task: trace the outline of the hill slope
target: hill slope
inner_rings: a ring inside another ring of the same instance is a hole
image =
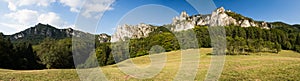
[[[8,39],[9,37],[12,42],[28,42],[32,44],[37,44],[39,43],[46,38],[61,39],[62,39],[66,38],[71,37],[75,34],[73,29],[70,28],[66,29],[58,29],[52,26],[47,24],[47,25],[39,23],[40,24],[38,24],[33,27],[27,29],[23,31],[16,33],[12,35],[7,35]]]
[[[35,45],[38,44],[46,38],[59,39],[71,38],[73,36],[78,37],[92,35],[92,34],[84,32],[77,30],[71,29],[73,28],[59,29],[57,28],[47,24],[42,24],[40,23],[36,25],[27,29],[11,35],[6,35],[6,38],[9,38],[13,43],[24,42],[30,43]],[[98,37],[99,41],[103,41],[105,42],[109,40],[106,34],[100,34],[100,36],[98,35],[94,35]],[[102,37],[105,36],[105,38]]]
[[[226,61],[224,65],[224,69],[222,74],[219,80],[300,80],[299,75],[300,77],[300,65],[298,64],[300,61],[300,54],[292,51],[284,50],[278,54],[266,53],[260,53],[249,55],[243,56],[245,55],[237,56],[226,56]],[[76,70],[72,69],[67,69],[45,70],[35,70],[25,71],[5,70],[1,69],[0,72],[0,80],[24,80],[28,81],[33,80],[63,80],[78,81],[79,79],[76,73]],[[180,51],[167,52],[167,62],[165,66],[162,71],[156,76],[154,78],[146,79],[144,80],[157,80],[168,81],[173,79],[179,67],[180,61]],[[204,48],[200,49],[200,59],[200,64],[197,75],[196,80],[203,80],[205,77],[210,64],[211,56],[206,54],[211,52],[213,50],[209,48]],[[117,65],[106,66],[101,68],[106,75],[109,80],[131,80],[135,81],[139,80],[125,74],[118,69]],[[144,67],[150,64],[150,60],[147,55],[142,57],[132,58],[134,63],[141,67]],[[193,50],[186,50],[189,51],[195,51]],[[125,62],[120,62],[123,63]]]

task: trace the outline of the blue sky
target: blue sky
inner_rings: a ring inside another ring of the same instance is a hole
[[[3,32],[5,34],[13,34],[35,25],[38,23],[50,24],[58,28],[66,28],[70,27],[87,32],[94,33],[105,33],[112,34],[115,30],[118,25],[127,24],[150,23],[148,24],[160,25],[164,24],[171,23],[173,17],[177,16],[181,11],[185,11],[191,15],[200,13],[201,14],[208,14],[216,8],[222,6],[230,10],[241,14],[245,16],[250,17],[256,20],[266,21],[270,22],[275,21],[282,21],[291,24],[296,24],[300,23],[300,11],[299,0],[186,0],[188,1],[180,0],[86,0],[88,1],[80,0],[0,0],[0,15],[4,16],[0,18],[0,32]]]

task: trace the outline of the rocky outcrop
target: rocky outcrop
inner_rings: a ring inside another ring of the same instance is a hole
[[[73,29],[69,28],[70,29],[58,29],[50,25],[39,24],[35,26],[27,29],[18,33],[11,35],[11,39],[13,40],[25,38],[29,36],[44,36],[56,38],[69,37],[73,35]]]
[[[197,25],[204,26],[211,26],[209,27],[216,26],[228,26],[230,25],[244,27],[260,27],[266,29],[272,28],[271,27],[268,23],[255,21],[252,19],[233,12],[232,12],[229,10],[224,9],[224,7],[220,7],[212,12],[211,14],[204,15],[200,14],[194,15],[191,16],[184,11],[178,16],[173,18],[173,22],[171,24],[167,24],[168,28],[172,31],[181,31],[190,29],[195,28],[193,27]],[[130,25],[126,25],[126,24],[122,26],[119,26],[116,31],[112,36],[112,37],[111,41],[114,42],[119,41],[123,41],[130,38],[136,38],[147,37],[149,33],[153,31],[154,29],[155,28],[151,26],[146,24]]]
[[[131,38],[139,38],[146,37],[148,36],[150,32],[154,31],[155,27],[153,27],[150,25],[146,24],[130,25],[124,24],[126,25],[120,26],[118,26],[114,34],[112,35],[111,42],[123,41]]]
[[[111,38],[112,37],[108,35],[103,33],[104,34],[99,34],[99,36],[97,36],[98,41],[101,43],[103,43],[110,42]]]
[[[241,24],[239,25],[242,27],[250,27],[251,25],[249,21],[250,20],[243,20]],[[252,21],[251,23],[253,23]],[[254,23],[254,25],[255,25],[255,24]]]
[[[225,13],[225,9],[222,7],[218,9],[213,12],[212,11],[211,17],[208,17],[206,21],[209,22],[208,26],[227,26],[232,24],[236,25],[237,24],[235,19],[230,16],[229,16]]]
[[[177,17],[173,18],[173,20],[172,24],[174,28],[171,28],[171,30],[176,31],[180,31],[194,28],[195,25],[216,26],[227,26],[231,25],[243,27],[259,27],[267,29],[271,28],[270,27],[267,22],[258,22],[251,19],[252,18],[245,17],[239,14],[232,12],[229,10],[225,10],[224,7],[221,7],[217,9],[210,14],[204,15],[199,14],[197,15],[189,16],[185,11],[181,13],[181,15]]]
[[[86,34],[90,35],[91,34],[87,33],[72,29],[73,28],[62,29],[58,29],[50,25],[40,24],[40,23],[32,27],[25,30],[12,35],[8,35],[7,37],[11,39],[12,42],[19,42],[17,41],[25,42],[29,42],[33,44],[37,44],[44,40],[42,39],[48,38],[59,39],[70,38],[74,36],[75,37],[80,37],[88,35]],[[35,40],[36,41],[31,41],[31,40]]]
[[[175,27],[171,28],[171,30],[176,31],[180,31],[189,29],[194,28],[194,26],[195,22],[191,22],[188,14],[184,11],[184,13],[183,11],[179,17],[177,17],[173,18],[173,23],[171,24]]]

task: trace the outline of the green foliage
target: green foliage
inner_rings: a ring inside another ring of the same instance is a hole
[[[111,64],[113,64],[109,62],[112,62],[110,61],[114,59],[110,58],[111,54],[110,56],[111,50],[108,45],[105,45],[105,43],[103,44],[99,47],[97,47],[96,52],[96,57],[99,59],[97,59],[100,66],[102,66]]]
[[[299,52],[300,52],[300,45],[296,45],[295,48],[296,51]]]
[[[276,53],[278,54],[281,50],[281,45],[280,44],[276,42],[275,45]]]
[[[246,46],[247,48],[246,44],[246,40],[244,38],[240,37],[230,38],[232,37],[227,37],[227,48],[228,54],[244,54],[245,52]]]
[[[74,66],[73,58],[72,53],[72,47],[71,49],[72,44],[72,40],[68,38],[66,39],[58,40],[58,41],[48,38],[42,42],[37,48],[37,54],[41,60],[41,61],[45,66],[46,64],[46,68],[73,68]]]
[[[198,42],[199,46],[202,47],[208,48],[211,47],[211,40],[209,35],[208,26],[195,26],[195,28],[193,28],[193,29],[196,34],[196,35]]]
[[[13,47],[12,43],[8,40],[4,38],[4,36],[1,32],[0,37],[0,67],[8,68],[11,67],[10,64],[10,62],[14,61],[13,60],[11,56],[12,53],[13,55]]]
[[[14,45],[14,50],[15,52],[13,56],[12,57],[16,58],[20,58],[13,61],[15,64],[14,68],[19,69],[38,69],[42,68],[40,64],[36,61],[39,61],[38,57],[37,57],[35,52],[34,52],[31,44],[27,43],[19,43]]]
[[[0,33],[0,66],[1,68],[18,69],[39,69],[41,68],[40,64],[37,63],[38,59],[32,49],[32,45],[28,43],[18,43],[13,45],[10,41],[10,40],[4,38],[2,33],[1,35]]]
[[[300,32],[291,29],[291,27],[281,27],[273,28],[269,30],[267,29],[263,29],[256,27],[250,27],[246,28],[231,26],[227,26],[226,29],[227,43],[228,41],[227,48],[229,54],[233,54],[233,52],[237,52],[236,51],[232,50],[241,46],[238,46],[240,45],[235,43],[240,41],[236,39],[236,37],[245,39],[247,44],[246,46],[242,47],[245,51],[250,53],[253,52],[275,52],[277,53],[281,51],[281,49],[290,50],[294,50],[295,45],[299,45],[300,43],[300,36],[297,34]],[[236,53],[235,54],[239,54],[240,52]]]
[[[162,47],[164,51],[158,51],[160,52],[177,50],[181,49],[185,49],[200,48],[198,47],[202,45],[198,43],[198,45],[193,45],[198,42],[197,41],[197,39],[192,39],[196,37],[190,32],[195,30],[192,30],[188,30],[179,32],[171,33],[167,28],[163,27],[158,27],[153,31],[155,32],[151,32],[149,36],[144,38],[135,39],[131,39],[126,41],[121,41],[113,43],[112,44],[108,43],[97,44],[96,53],[98,61],[100,66],[112,64],[120,62],[127,59],[141,56],[148,55],[153,46],[160,46]],[[199,27],[199,29],[195,29],[197,30],[205,32],[208,34],[207,28],[203,28],[205,29]],[[200,34],[203,32],[197,34],[209,39],[209,37]],[[202,43],[206,43],[210,41],[206,41]],[[125,54],[127,54],[130,56],[125,56]],[[207,44],[208,47],[211,44]],[[192,41],[196,41],[197,42],[190,42]],[[115,57],[117,59],[112,59]],[[182,43],[180,45],[179,41],[180,42]],[[112,47],[109,47],[110,44]],[[200,43],[202,42],[198,40]],[[111,54],[115,54],[114,56]],[[94,63],[89,63],[92,64]]]
[[[282,22],[272,22],[271,24],[273,28],[280,27],[290,27],[290,25]]]
[[[112,47],[109,47],[110,44],[98,44],[97,47],[96,52],[99,63],[99,65],[106,65],[108,61],[112,61],[114,64],[114,59],[107,60],[107,58],[113,58],[111,54],[115,54],[116,60],[117,63],[124,60],[149,54],[149,49],[150,51],[152,46],[158,45],[165,49],[165,51],[170,51],[182,49],[189,49],[204,47],[211,47],[211,41],[208,29],[208,26],[196,26],[191,30],[176,32],[174,33],[169,31],[168,28],[162,27],[157,27],[148,37],[136,39],[131,39],[127,41],[123,41],[112,43],[113,48],[114,48],[114,52],[110,53],[108,52]],[[249,54],[261,52],[266,52],[279,53],[282,49],[293,50],[300,49],[300,47],[295,47],[295,45],[298,45],[300,39],[300,35],[296,34],[298,31],[285,31],[291,29],[287,28],[274,28],[269,30],[267,29],[263,29],[256,27],[250,27],[246,28],[234,26],[225,26],[226,31],[227,41],[227,54],[235,55],[244,54]],[[193,38],[192,30],[196,35],[197,39],[187,39],[189,38]],[[198,40],[198,47],[192,42],[193,40]],[[125,56],[125,54],[129,54],[129,57]]]
[[[232,17],[238,21],[246,19],[246,20],[255,21],[253,19],[243,16],[240,14],[238,14],[234,12],[226,12],[226,14]]]
[[[20,32],[12,35],[11,36],[7,36],[12,40],[13,43],[19,43],[26,42],[31,44],[36,45],[40,43],[46,38],[58,39],[62,39],[70,37],[69,35],[68,37],[67,31],[69,30],[65,29],[58,29],[52,26],[47,24],[48,25],[40,24],[39,22],[39,24],[35,26]],[[14,37],[19,35],[23,35],[23,37],[19,38],[15,39],[17,38]]]
[[[49,68],[74,68],[74,63],[72,53],[73,50],[78,51],[78,54],[74,54],[75,56],[80,57],[78,63],[86,67],[96,67],[96,65],[104,66],[114,64],[122,61],[127,59],[141,56],[148,55],[153,46],[161,46],[165,52],[172,51],[182,49],[193,49],[203,47],[210,48],[212,42],[208,30],[208,26],[196,26],[192,29],[178,32],[172,32],[168,30],[173,27],[171,25],[164,25],[166,26],[156,27],[154,31],[150,33],[148,37],[133,39],[111,43],[104,43],[96,42],[94,46],[91,42],[84,40],[72,41],[71,38],[67,38],[66,34],[51,32],[55,34],[48,38],[44,35],[28,35],[24,38],[18,40],[18,42],[11,43],[11,41],[2,34],[0,32],[0,58],[1,68],[22,69],[36,69],[36,67]],[[270,52],[279,53],[283,49],[288,50],[292,50],[300,52],[300,34],[298,30],[291,26],[283,23],[277,22],[279,23],[271,23],[276,27],[271,29],[263,29],[256,27],[248,27],[246,28],[234,26],[229,26],[225,27],[226,31],[227,47],[227,54],[235,55],[244,54],[249,54],[261,52]],[[47,25],[39,25],[38,29],[43,31],[39,31],[40,34],[46,31],[52,28]],[[240,19],[249,19],[238,14],[232,13],[226,12],[235,18]],[[32,47],[30,43],[37,44],[33,51]],[[75,45],[72,51],[72,42],[76,42]],[[42,66],[37,62],[41,62],[44,66]],[[164,52],[163,51],[159,51],[154,53]],[[96,45],[96,49],[89,49],[95,47]],[[194,44],[198,42],[198,46]],[[196,40],[197,42],[191,42]],[[22,43],[24,42],[30,42],[28,43]],[[94,53],[90,51],[96,51]],[[127,53],[130,56],[126,56]],[[196,39],[192,38],[196,37]]]

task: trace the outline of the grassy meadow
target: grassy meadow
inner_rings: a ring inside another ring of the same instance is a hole
[[[257,53],[249,55],[232,55],[226,56],[226,59],[221,77],[218,79],[222,80],[253,80],[257,81],[264,80],[300,80],[300,54],[295,52],[286,50],[282,50],[279,54],[271,53]],[[19,80],[26,81],[46,80],[55,81],[78,81],[79,79],[75,69],[63,69],[29,70],[12,70],[0,69],[0,81],[10,81],[8,80],[17,81],[21,81]],[[174,51],[172,52],[167,52],[167,62],[164,68],[159,74],[152,78],[144,79],[146,81],[153,80],[158,81],[156,80],[163,81],[169,81],[173,79],[178,71],[181,59],[180,51]],[[208,70],[210,64],[211,56],[206,54],[211,53],[212,49],[210,48],[200,48],[200,63],[197,75],[195,80],[199,81],[204,80]],[[119,70],[116,64],[112,65],[101,67],[102,71],[105,73],[108,80],[117,81],[121,80],[138,81],[139,79],[129,76]],[[137,65],[141,67],[145,67],[150,64],[150,60],[148,56],[141,56],[143,57],[132,58],[133,62]],[[193,52],[194,50],[190,49],[191,50],[184,50]]]

